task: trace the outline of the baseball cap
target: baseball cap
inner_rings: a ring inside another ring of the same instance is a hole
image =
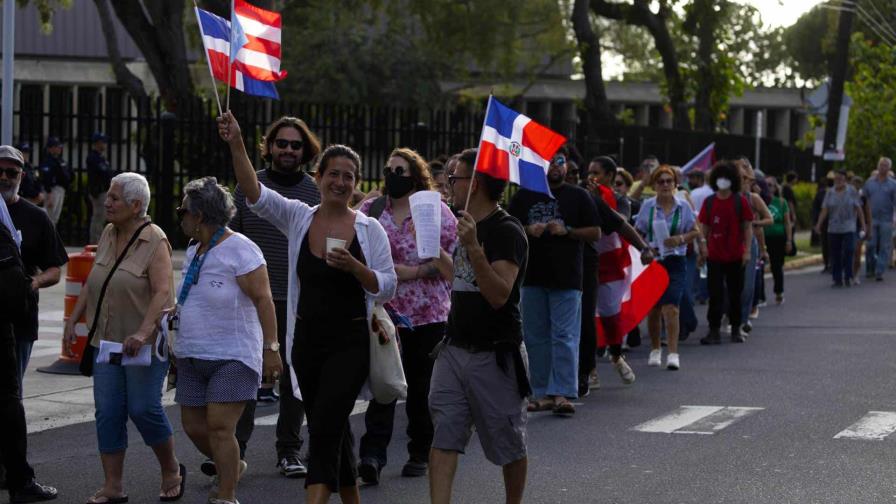
[[[8,145],[0,145],[0,160],[5,159],[15,162],[18,166],[23,167],[24,165],[24,159],[22,154],[19,150],[12,146]]]
[[[31,146],[29,142],[21,142],[16,146],[20,151],[25,152],[31,152]]]
[[[51,136],[47,138],[46,148],[50,148],[62,145],[62,141],[56,136]]]
[[[108,142],[108,136],[101,132],[94,132],[91,136],[91,140],[90,138],[91,143],[94,143],[98,141]]]

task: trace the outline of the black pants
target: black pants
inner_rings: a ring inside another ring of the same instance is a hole
[[[0,396],[2,396],[2,424],[0,424],[0,455],[6,474],[6,481],[8,489],[12,491],[19,491],[34,478],[34,473],[26,458],[27,450],[27,434],[25,416],[19,392],[18,367],[16,345],[11,325],[7,322],[0,322]]]
[[[434,362],[429,355],[437,343],[444,338],[446,323],[435,323],[415,327],[413,329],[399,328],[402,362],[408,386],[406,408],[408,423],[406,432],[409,439],[407,447],[409,458],[424,462],[428,460],[434,432],[428,405],[428,399]],[[369,404],[365,417],[366,433],[361,437],[359,451],[360,459],[371,458],[376,459],[381,467],[387,464],[387,450],[393,431],[396,402],[381,404],[373,400]]]
[[[369,334],[366,320],[350,321],[313,321],[297,320],[292,356],[295,365],[308,419],[309,437],[309,463],[305,486],[316,484],[326,484],[332,492],[336,492],[342,487],[356,486],[357,470],[349,418],[362,387],[369,375]]]
[[[708,323],[711,330],[719,330],[724,309],[726,293],[727,291],[729,322],[733,328],[741,328],[741,298],[743,287],[743,265],[742,261],[730,262],[723,262],[707,261],[707,276],[709,291],[709,300],[707,316]]]
[[[782,294],[784,291],[784,279],[783,266],[785,261],[786,251],[786,235],[770,235],[766,234],[765,239],[770,261],[770,265],[774,283],[774,294]]]
[[[579,347],[579,380],[585,380],[596,367],[596,334],[595,315],[597,303],[598,273],[598,265],[596,260],[590,261],[586,259],[583,263],[583,278],[581,304],[581,329]]]
[[[283,367],[283,372],[280,376],[279,388],[280,392],[279,409],[279,414],[276,427],[276,449],[278,461],[284,457],[291,456],[299,456],[303,441],[301,435],[301,427],[304,421],[305,409],[302,401],[295,398],[292,392],[292,383],[286,356],[286,330],[287,318],[286,301],[274,301],[277,324],[277,333]],[[254,428],[256,401],[248,401],[236,428],[236,435],[240,448],[241,458],[245,458],[245,452]]]

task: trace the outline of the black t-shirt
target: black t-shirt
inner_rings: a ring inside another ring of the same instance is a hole
[[[599,225],[596,208],[592,196],[585,190],[576,186],[564,183],[557,188],[552,189],[554,200],[546,195],[523,189],[516,194],[510,203],[509,212],[525,226],[559,220],[563,224],[573,228],[594,227]],[[546,231],[540,238],[530,238],[530,265],[523,285],[549,288],[582,290],[583,242],[566,236],[553,236]]]
[[[477,238],[489,263],[505,260],[517,265],[519,270],[510,295],[505,305],[495,310],[481,294],[465,248],[459,242],[454,253],[454,278],[451,296],[451,309],[448,316],[447,335],[452,341],[487,348],[498,342],[511,342],[518,345],[522,340],[522,330],[519,304],[520,298],[520,287],[527,268],[528,241],[519,221],[499,207],[495,212],[477,224]]]
[[[614,210],[599,196],[591,196],[594,202],[597,210],[597,224],[601,229],[602,237],[619,231],[626,219],[618,212]],[[584,259],[587,264],[598,264],[598,254],[596,248],[596,243],[587,243],[584,248]]]
[[[21,254],[27,276],[32,276],[51,267],[60,267],[68,262],[68,257],[62,241],[45,211],[20,197],[16,203],[7,205],[11,218],[16,229],[20,231],[22,239],[21,248]],[[19,321],[15,324],[16,336],[37,339],[38,323],[38,314],[36,309],[25,320]]]
[[[22,179],[19,190],[19,195],[25,198],[32,199],[37,197],[41,193],[42,189],[39,179],[39,171],[32,167],[29,162],[24,165]]]

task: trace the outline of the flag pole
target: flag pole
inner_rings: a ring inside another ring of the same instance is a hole
[[[233,25],[235,21],[235,0],[231,0],[230,5],[231,6],[230,13],[230,29],[228,49],[228,72],[226,98],[226,110],[230,112],[230,98],[231,90],[232,70],[233,64],[232,55],[233,33],[234,32]]]
[[[489,97],[481,131],[480,140],[477,150],[476,159],[474,163],[472,176],[475,177],[476,171],[481,150],[482,136],[487,123],[488,116],[493,97],[493,93],[490,91]],[[464,207],[464,212],[468,211],[468,208],[472,191],[472,178],[468,187],[468,193]]]
[[[204,38],[205,35],[202,26],[201,20],[199,16],[199,10],[196,0],[193,0],[194,8],[201,36],[203,39],[203,49],[205,53],[205,58],[207,62],[211,78],[213,88],[220,116],[223,116],[223,111],[222,106],[210,60],[208,57],[208,51],[205,47]]]

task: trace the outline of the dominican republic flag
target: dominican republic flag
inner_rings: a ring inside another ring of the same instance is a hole
[[[716,160],[714,145],[714,141],[705,148],[696,156],[687,163],[680,169],[684,175],[693,170],[708,173],[712,167]]]
[[[272,98],[279,98],[274,82],[281,80],[286,77],[286,72],[280,70],[281,42],[281,19],[280,14],[255,7],[241,0],[234,0],[234,30],[231,34],[231,22],[221,17],[197,7],[196,14],[211,73],[217,81],[226,82],[230,74],[230,86],[247,94]]]
[[[475,170],[499,179],[515,183],[526,189],[552,196],[547,181],[547,172],[552,158],[556,152],[566,141],[565,137],[539,124],[527,117],[511,109],[490,95],[483,126]]]
[[[616,232],[601,238],[598,242],[599,265],[598,276],[599,280],[597,309],[595,315],[598,347],[622,344],[624,337],[642,321],[659,300],[670,282],[667,272],[659,262],[655,261],[646,266],[642,265],[639,251],[624,240]]]

